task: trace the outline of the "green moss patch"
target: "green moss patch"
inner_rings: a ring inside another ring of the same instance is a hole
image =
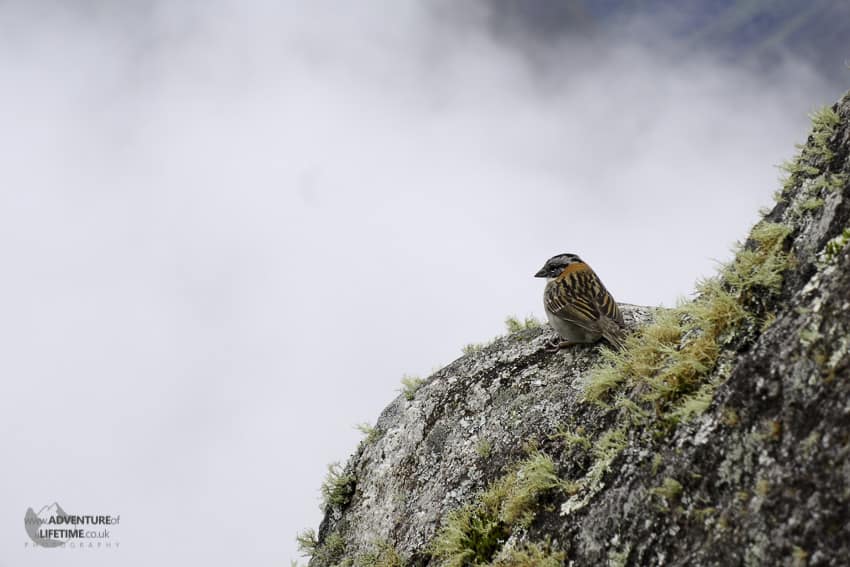
[[[715,385],[707,380],[717,364],[722,347],[735,339],[744,329],[759,328],[767,315],[764,308],[765,297],[772,298],[780,291],[784,273],[792,264],[791,256],[785,251],[785,243],[792,229],[782,224],[762,221],[753,228],[748,243],[740,248],[734,261],[722,269],[719,276],[698,283],[697,299],[659,313],[655,321],[626,339],[626,348],[620,351],[602,349],[603,363],[590,371],[584,385],[584,400],[606,406],[613,402],[639,421],[654,415],[673,422],[689,419],[703,412],[711,402]]]
[[[514,529],[529,526],[537,513],[539,500],[544,493],[564,488],[564,482],[557,476],[554,463],[548,455],[538,452],[517,464],[504,476],[494,482],[471,503],[450,513],[445,520],[432,545],[432,553],[441,565],[448,567],[463,567],[471,565],[488,565],[492,562]],[[492,564],[512,565],[518,555],[514,555]],[[529,548],[522,552],[536,554],[541,548]]]

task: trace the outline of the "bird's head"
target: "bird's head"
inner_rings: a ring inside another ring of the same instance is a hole
[[[579,263],[583,262],[577,254],[565,253],[554,256],[548,260],[544,265],[533,277],[557,278],[562,273],[564,269],[573,264]]]

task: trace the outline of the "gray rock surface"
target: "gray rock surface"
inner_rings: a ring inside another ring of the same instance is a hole
[[[439,565],[446,559],[435,556],[432,544],[451,511],[469,503],[532,450],[551,456],[561,479],[583,482],[574,493],[554,490],[541,497],[531,522],[511,529],[504,548],[537,541],[564,553],[555,562],[576,565],[850,565],[850,244],[850,95],[834,108],[841,121],[820,139],[815,131],[783,196],[764,220],[791,227],[784,245],[793,261],[777,294],[756,288],[743,301],[768,322],[758,328],[750,327],[720,345],[721,352],[704,381],[717,385],[707,406],[692,419],[659,426],[651,411],[641,423],[626,420],[622,409],[587,402],[584,395],[589,370],[600,363],[600,345],[577,346],[552,355],[542,348],[553,333],[547,328],[527,329],[504,337],[438,371],[419,388],[411,400],[399,395],[378,418],[375,435],[361,445],[343,469],[351,482],[344,500],[328,506],[318,534],[319,549],[333,539],[337,552],[315,554],[310,564],[375,565],[375,545],[392,548],[405,565]],[[625,444],[610,460],[600,464],[592,449],[565,443],[559,431],[576,431],[594,443],[614,427],[624,428]],[[622,306],[629,328],[640,329],[658,315],[653,308]]]

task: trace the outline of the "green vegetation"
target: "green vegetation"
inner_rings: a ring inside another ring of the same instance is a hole
[[[339,463],[332,463],[328,465],[328,473],[321,487],[322,499],[322,510],[329,507],[338,508],[343,508],[348,505],[354,493],[356,485],[356,479],[353,475],[345,473]]]
[[[825,107],[811,115],[812,123],[812,130],[809,143],[797,147],[801,150],[796,157],[790,161],[782,164],[781,168],[787,173],[787,177],[783,180],[783,187],[777,195],[778,200],[783,200],[793,188],[800,184],[807,178],[813,179],[821,175],[822,169],[834,158],[834,153],[829,146],[829,141],[833,136],[840,119],[836,112],[831,107]],[[824,187],[834,187],[837,181],[830,176],[823,176],[813,189],[817,191]]]
[[[524,320],[512,315],[505,318],[505,325],[509,335],[522,331],[535,329],[540,327],[544,324],[532,316],[526,316]],[[462,349],[463,355],[468,355],[476,353],[491,345],[502,337],[498,336],[488,342],[482,343],[472,343],[465,345]]]
[[[800,187],[799,194],[803,197],[795,205],[793,214],[800,215],[819,209],[823,206],[825,197],[831,192],[839,191],[847,181],[847,175],[828,172],[827,167],[835,156],[834,151],[830,148],[829,141],[834,137],[836,128],[840,120],[836,112],[832,108],[826,107],[812,114],[812,131],[808,143],[797,147],[801,150],[793,160],[784,163],[781,167],[786,173],[781,190],[776,195],[778,201],[784,201],[796,187]]]
[[[380,541],[372,545],[374,549],[358,556],[354,561],[355,567],[403,567],[404,563],[396,549],[389,543],[385,541]]]
[[[686,422],[704,413],[708,408],[712,402],[716,384],[710,382],[704,384],[693,394],[684,397],[682,403],[672,411],[671,416],[676,422]]]
[[[528,316],[521,320],[514,316],[509,316],[505,319],[505,323],[508,333],[515,333],[520,331],[539,328],[543,323],[532,316]]]
[[[662,485],[651,490],[651,493],[664,499],[668,505],[678,499],[683,490],[681,483],[672,478],[665,478]]]
[[[593,453],[596,459],[587,476],[587,480],[594,485],[598,484],[604,474],[609,468],[614,459],[620,454],[627,444],[626,434],[624,427],[607,431],[600,436],[593,448]]]
[[[830,148],[828,143],[830,138],[834,135],[836,126],[840,123],[840,118],[836,111],[830,107],[824,107],[811,115],[812,123],[813,127],[811,135],[813,143],[807,145],[801,148],[801,156],[805,159],[809,159],[824,162],[828,162],[833,159],[834,153]]]
[[[753,327],[766,316],[763,307],[765,295],[771,297],[780,291],[785,271],[792,265],[792,259],[783,246],[792,229],[782,224],[763,221],[754,226],[746,245],[741,246],[733,262],[723,268],[719,276],[699,282],[698,297],[673,309],[661,311],[654,322],[626,339],[626,348],[621,351],[602,349],[603,363],[590,371],[584,386],[585,400],[606,406],[620,390],[620,397],[613,401],[626,411],[633,421],[645,421],[652,414],[672,423],[690,419],[704,411],[711,402],[715,385],[706,380],[715,368],[722,346],[732,341],[745,330]]]
[[[487,345],[480,343],[470,343],[461,348],[464,355],[468,355],[476,353],[481,351]]]
[[[693,515],[699,522],[704,522],[716,514],[717,510],[715,507],[706,507],[704,508],[698,508],[693,510]]]
[[[845,228],[841,234],[832,239],[826,244],[822,253],[821,252],[820,260],[822,265],[828,265],[834,262],[837,257],[844,249],[850,241],[850,228]]]
[[[398,553],[392,545],[385,541],[379,541],[373,544],[370,550],[352,557],[345,557],[347,549],[344,541],[338,533],[332,533],[320,544],[313,529],[309,529],[297,535],[296,540],[300,553],[305,556],[312,558],[325,565],[336,565],[340,567],[403,567],[404,563]],[[293,567],[297,564],[293,561]]]
[[[309,528],[297,534],[296,541],[299,552],[303,555],[312,557],[316,552],[319,546],[317,539],[315,529]]]
[[[580,426],[574,429],[570,428],[564,424],[560,424],[557,429],[556,433],[549,436],[550,439],[559,439],[563,441],[565,447],[570,448],[577,446],[589,451],[592,445],[589,439],[588,439],[584,428]]]
[[[355,428],[363,434],[364,436],[363,442],[367,444],[373,443],[379,439],[381,435],[377,428],[365,422],[355,425]]]
[[[563,488],[565,484],[557,476],[554,463],[548,455],[539,452],[533,454],[513,467],[507,474],[494,482],[471,503],[450,513],[444,522],[432,545],[432,553],[445,567],[465,567],[471,565],[485,565],[492,561],[514,529],[529,526],[537,513],[539,500],[542,495],[550,491]],[[541,548],[530,547],[516,552],[536,554]],[[511,565],[517,563],[497,563]]]
[[[415,376],[404,375],[401,380],[402,387],[400,390],[405,396],[406,400],[410,401],[414,399],[415,394],[422,385],[424,384],[425,380]]]
[[[814,197],[810,197],[805,200],[801,202],[799,206],[801,210],[806,211],[811,211],[820,209],[824,203],[823,199]]]
[[[821,334],[817,328],[808,327],[800,330],[799,335],[801,343],[806,346],[809,346],[815,343],[821,338]]]
[[[503,550],[492,563],[493,566],[504,567],[561,567],[567,555],[562,551],[554,551],[550,543],[547,542],[542,544],[536,543],[528,543],[521,546]]]
[[[590,500],[603,486],[602,479],[614,461],[627,446],[627,441],[625,425],[621,425],[620,427],[606,431],[600,435],[594,444],[591,453],[594,459],[593,463],[583,478],[576,481],[563,483],[563,491],[570,495],[569,499],[562,505],[561,510],[562,515],[569,514],[586,506]]]
[[[481,438],[476,445],[476,452],[482,459],[486,459],[490,457],[492,450],[492,444],[487,439]]]
[[[345,544],[340,535],[334,533],[329,535],[324,542],[320,544],[313,529],[309,529],[297,535],[296,540],[299,550],[302,555],[310,557],[323,564],[332,565],[339,564],[343,558],[346,550]]]

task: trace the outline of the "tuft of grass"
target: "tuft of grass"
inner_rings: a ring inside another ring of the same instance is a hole
[[[710,382],[704,384],[693,394],[684,397],[680,404],[674,409],[670,415],[677,422],[687,422],[698,416],[703,414],[708,408],[712,402],[716,385]]]
[[[449,513],[432,544],[432,554],[441,561],[441,565],[449,567],[465,567],[469,565],[484,564],[492,561],[514,529],[529,526],[535,517],[540,497],[551,490],[563,488],[564,484],[557,476],[554,463],[550,456],[537,452],[515,465],[507,474],[495,481],[471,503]]]
[[[319,543],[315,531],[311,528],[300,533],[296,536],[296,540],[299,551],[303,556],[307,556],[321,564],[335,565],[340,563],[344,556],[346,549],[345,542],[339,534],[333,533],[327,536],[324,542]]]
[[[336,462],[328,465],[328,471],[325,479],[321,487],[322,501],[322,508],[323,510],[329,507],[336,508],[344,508],[349,504],[351,499],[354,494],[356,486],[356,479],[354,475],[345,473],[340,464]]]
[[[468,355],[473,354],[479,352],[484,349],[486,345],[479,343],[471,343],[462,347],[462,351],[464,355]]]
[[[594,460],[584,477],[579,480],[570,482],[563,482],[563,491],[569,495],[569,499],[561,505],[561,511],[562,515],[570,514],[586,506],[590,499],[603,487],[602,480],[614,461],[627,446],[626,429],[626,424],[622,424],[617,428],[611,429],[600,435],[593,445],[591,452]]]
[[[398,391],[402,392],[406,400],[410,401],[414,399],[416,393],[426,380],[415,376],[404,375],[401,380],[402,388]]]
[[[784,189],[783,193],[791,189],[801,177],[814,177],[822,173],[818,168],[803,162],[801,156],[799,155],[791,160],[784,162],[778,167],[788,175],[784,182]],[[800,146],[801,150],[804,147]]]
[[[651,493],[664,499],[668,505],[678,499],[683,490],[682,484],[675,479],[667,477],[669,478],[665,478],[661,486],[654,488],[650,490]]]
[[[503,482],[496,482],[473,503],[450,512],[446,518],[440,531],[432,542],[432,554],[441,561],[441,565],[448,567],[463,567],[489,562],[500,548],[503,542],[510,534],[510,527],[499,518],[501,503],[506,496],[507,488]]]
[[[319,545],[315,530],[310,528],[301,532],[296,535],[296,541],[299,552],[304,556],[311,557],[315,555]]]
[[[807,194],[816,196],[827,193],[840,191],[847,180],[847,175],[842,173],[824,172],[810,181],[807,186]]]
[[[401,557],[395,548],[388,541],[380,540],[372,545],[372,550],[359,555],[354,563],[359,567],[403,567],[404,563]]]
[[[319,564],[334,565],[340,564],[344,557],[346,552],[346,546],[344,541],[340,535],[336,533],[330,533],[325,539],[317,550],[317,554],[313,557]]]
[[[627,445],[626,435],[624,427],[610,430],[601,435],[594,444],[592,452],[595,460],[588,473],[578,489],[572,491],[576,492],[582,488],[596,486],[602,479],[604,475],[609,469],[611,464]]]
[[[578,446],[586,450],[590,450],[592,446],[590,441],[587,437],[584,427],[580,426],[574,429],[570,429],[564,423],[557,426],[557,432],[549,436],[549,439],[554,440],[559,439],[563,441],[565,447],[570,448]]]
[[[724,277],[733,288],[738,286],[739,294],[758,285],[775,292],[781,284],[781,273],[790,267],[788,254],[784,252],[785,241],[792,232],[791,227],[781,223],[762,221],[754,226],[750,234],[750,240],[753,246],[746,246],[738,253],[748,253],[744,259],[736,258],[727,268],[724,272]]]
[[[368,423],[364,422],[355,425],[355,428],[359,431],[364,435],[363,443],[370,444],[376,442],[381,436],[381,434],[377,428]]]
[[[831,107],[825,107],[811,114],[812,130],[808,143],[797,147],[801,150],[794,159],[784,163],[780,166],[787,174],[782,183],[782,188],[775,196],[777,201],[782,201],[788,193],[805,179],[816,178],[822,174],[822,170],[834,157],[834,153],[829,145],[830,139],[834,136],[836,127],[840,121],[838,114]],[[841,181],[831,179],[836,175],[824,173],[822,183],[832,187]]]
[[[820,209],[824,203],[823,199],[818,198],[814,197],[810,197],[805,200],[801,202],[799,206],[801,210],[806,211],[812,211]]]
[[[810,117],[813,127],[811,135],[811,139],[812,143],[807,144],[802,151],[802,155],[807,158],[820,160],[828,163],[834,157],[834,153],[829,147],[829,140],[834,135],[836,126],[840,123],[840,118],[836,111],[830,107],[825,107],[813,113]]]
[[[827,242],[822,252],[820,253],[819,258],[821,265],[825,266],[834,262],[850,241],[850,227],[844,229],[842,233]]]
[[[663,462],[663,457],[660,453],[656,453],[653,458],[651,470],[653,477],[657,474],[660,467]]]
[[[597,459],[602,460],[610,460],[621,452],[626,446],[626,435],[624,429],[620,428],[607,431],[603,433],[594,445],[593,452]]]
[[[593,453],[597,460],[597,463],[605,463],[605,469],[622,451],[627,445],[626,433],[624,428],[618,428],[607,431],[599,437],[593,448]]]
[[[532,316],[527,316],[521,320],[515,316],[512,315],[505,318],[505,323],[508,333],[515,333],[520,331],[539,328],[543,323]]]
[[[733,261],[722,269],[718,276],[701,281],[697,286],[698,295],[693,301],[682,303],[675,308],[659,312],[654,322],[626,338],[626,348],[619,351],[602,349],[602,363],[591,370],[584,382],[584,400],[607,407],[616,392],[623,391],[616,403],[634,420],[644,421],[653,409],[658,417],[674,424],[702,413],[711,402],[714,386],[705,382],[715,368],[722,346],[735,339],[744,327],[758,327],[755,322],[767,316],[757,312],[762,306],[753,306],[754,298],[771,297],[780,291],[785,271],[793,264],[791,258],[784,248],[791,229],[783,224],[761,221],[752,230],[747,244],[741,248]]]
[[[478,441],[476,445],[476,454],[483,459],[487,459],[490,457],[492,450],[492,445],[489,440],[483,438]]]
[[[536,511],[536,503],[539,496],[545,492],[562,486],[562,482],[557,476],[553,460],[546,454],[539,452],[530,456],[521,463],[512,480],[511,487],[502,505],[501,516],[504,521],[512,525],[518,523],[524,527],[530,526]]]
[[[696,519],[701,522],[704,522],[716,514],[717,510],[715,507],[706,507],[702,508],[698,508],[693,510],[693,514]]]
[[[505,325],[509,335],[526,330],[536,329],[544,325],[541,321],[530,315],[522,319],[512,315],[505,318]],[[461,348],[464,355],[469,355],[477,353],[489,346],[502,337],[498,336],[488,342],[482,343],[471,343]]]
[[[549,542],[541,543],[526,543],[520,546],[511,548],[504,551],[498,555],[491,565],[494,567],[561,567],[566,559],[566,554],[562,551],[555,551]]]

